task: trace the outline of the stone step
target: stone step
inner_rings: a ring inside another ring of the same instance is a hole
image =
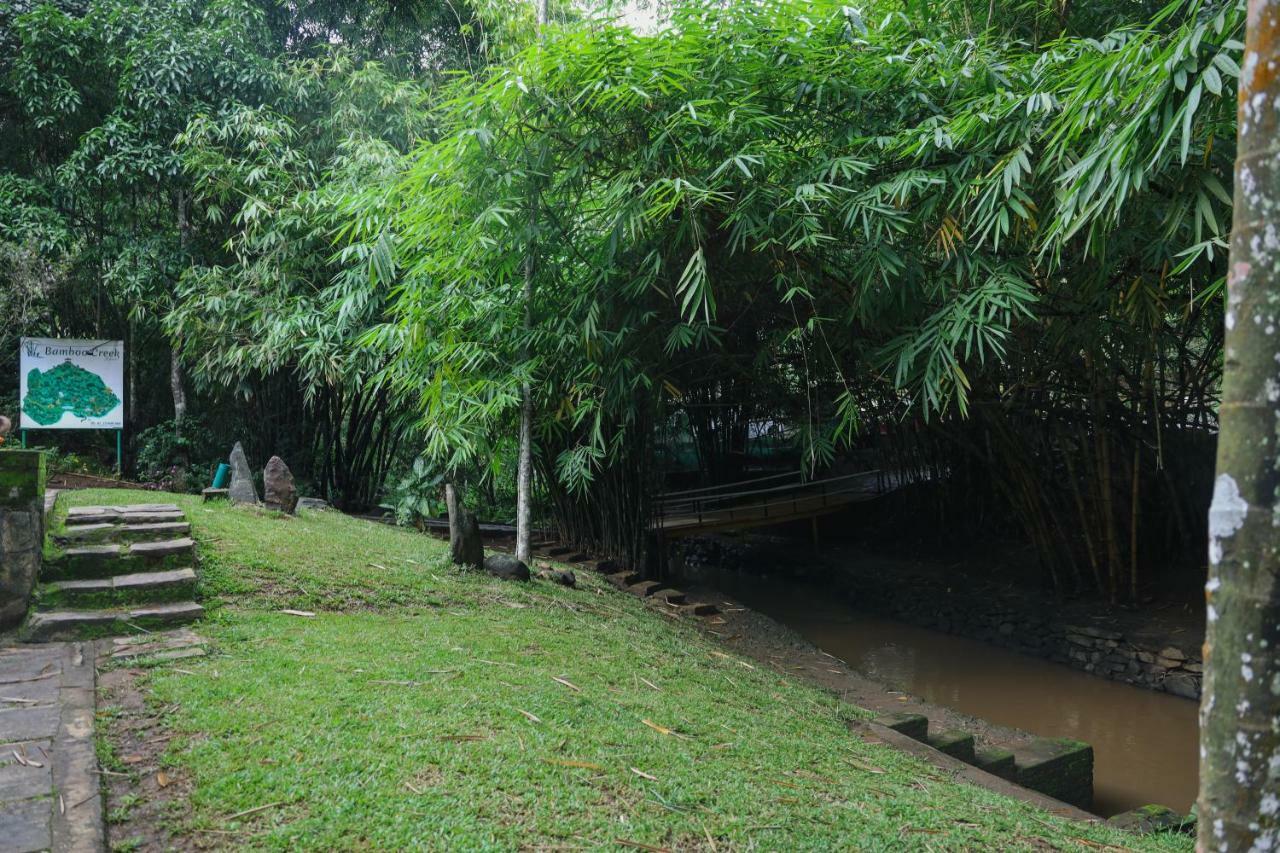
[[[44,575],[52,580],[89,579],[141,572],[191,567],[194,559],[194,542],[189,536],[155,541],[136,542],[131,544],[101,544],[67,548],[45,562]]]
[[[945,730],[928,736],[925,742],[939,751],[970,764],[975,763],[975,743],[973,735],[959,730]]]
[[[1016,781],[1017,771],[1014,752],[1008,749],[997,747],[980,747],[975,749],[974,765],[987,772],[1009,781]]]
[[[687,615],[698,616],[708,616],[713,615],[719,612],[718,608],[714,605],[709,603],[697,603],[682,605],[677,608],[679,612]]]
[[[662,589],[653,593],[652,597],[660,600],[671,606],[681,605],[686,603],[686,596],[684,593],[674,589]]]
[[[139,524],[177,522],[185,520],[183,512],[175,507],[168,509],[133,511],[118,507],[87,507],[95,511],[91,513],[82,513],[67,516],[64,525],[68,528],[94,524]]]
[[[129,633],[190,623],[203,616],[204,608],[191,601],[176,602],[94,610],[66,610],[36,611],[29,615],[20,632],[21,639],[28,642],[39,642]]]
[[[147,541],[186,536],[190,533],[190,525],[186,520],[154,523],[101,523],[72,525],[52,535],[53,540],[60,545],[72,545],[92,543],[117,543]]]
[[[641,578],[638,573],[624,570],[607,576],[607,579],[614,585],[621,589],[624,589],[632,584],[640,582]]]
[[[73,518],[81,516],[89,516],[106,513],[139,513],[162,512],[176,512],[181,510],[175,503],[152,503],[150,504],[136,504],[109,506],[102,505],[84,506],[73,506],[68,509],[68,518]]]
[[[58,581],[42,585],[37,592],[38,608],[46,610],[62,607],[85,608],[106,608],[146,602],[173,601],[190,597],[194,594],[197,577],[193,568],[183,568],[165,571],[146,572],[91,579]]]
[[[1093,800],[1093,749],[1088,743],[1064,738],[1037,738],[1029,744],[1018,746],[1015,750],[1015,762],[1017,770],[1017,783],[1084,809],[1090,808]]]
[[[627,589],[634,594],[643,597],[651,596],[659,591],[667,588],[665,584],[657,581],[645,580],[631,585]]]

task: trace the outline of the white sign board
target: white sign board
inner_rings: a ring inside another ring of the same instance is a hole
[[[20,344],[20,371],[21,429],[122,429],[124,417],[124,348],[123,341],[22,338]]]

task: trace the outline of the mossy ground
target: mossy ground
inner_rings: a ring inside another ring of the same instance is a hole
[[[1145,849],[1189,849],[1188,839],[1167,835],[1141,837],[1069,822],[989,792],[957,783],[902,753],[851,735],[846,722],[862,713],[817,690],[722,652],[692,625],[653,612],[586,572],[578,572],[580,589],[500,581],[448,565],[444,544],[419,534],[317,511],[292,519],[177,496],[199,541],[204,595],[222,602],[197,629],[212,642],[209,657],[146,669],[143,689],[170,733],[164,771],[184,781],[190,805],[169,828],[178,844],[197,839],[236,848],[304,849],[564,849],[639,846],[678,849],[1097,849],[1108,844]],[[78,492],[74,503],[154,502],[155,493]],[[316,612],[313,618],[279,613],[284,608]]]

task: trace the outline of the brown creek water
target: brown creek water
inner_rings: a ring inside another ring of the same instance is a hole
[[[1107,816],[1149,803],[1159,803],[1186,814],[1195,800],[1197,784],[1197,704],[1193,701],[1112,681],[1071,668],[983,643],[860,613],[828,592],[796,581],[769,579],[733,572],[721,572],[714,584],[746,605],[773,618],[873,680],[910,693],[926,701],[995,723],[1047,737],[1069,737],[1091,743],[1095,754],[1095,812]]]

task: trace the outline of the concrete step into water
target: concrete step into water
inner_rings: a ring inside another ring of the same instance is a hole
[[[677,608],[678,612],[688,615],[697,616],[706,616],[713,615],[719,612],[718,608],[715,605],[707,603],[697,603],[693,604],[682,605]]]
[[[875,723],[879,724],[919,741],[927,741],[929,723],[928,718],[921,714],[909,713],[894,713],[880,716],[875,719]]]
[[[1084,808],[1090,808],[1093,801],[1093,747],[1085,742],[1062,738],[1041,738],[1015,750],[1015,761],[1017,769],[1017,783],[1041,792],[1056,799]]]
[[[911,713],[893,713],[876,717],[874,723],[926,744],[943,753],[984,770],[991,774],[1082,809],[1090,809],[1093,801],[1093,749],[1088,743],[1068,739],[1037,738],[1012,750],[995,746],[976,749],[973,735],[957,730],[947,730],[929,735],[929,720],[923,715]]]
[[[661,590],[666,588],[666,585],[658,581],[646,580],[631,585],[627,588],[632,593],[641,597],[647,597],[652,595]]]
[[[998,747],[976,747],[973,763],[978,767],[994,775],[1009,781],[1016,781],[1017,775],[1017,769],[1015,763],[1015,754],[1010,750]]]
[[[686,597],[684,593],[673,589],[664,589],[653,593],[653,597],[673,606],[678,605],[683,605],[686,601]]]
[[[929,736],[926,741],[932,747],[945,754],[970,764],[975,764],[975,748],[973,735],[959,730],[945,730]]]

